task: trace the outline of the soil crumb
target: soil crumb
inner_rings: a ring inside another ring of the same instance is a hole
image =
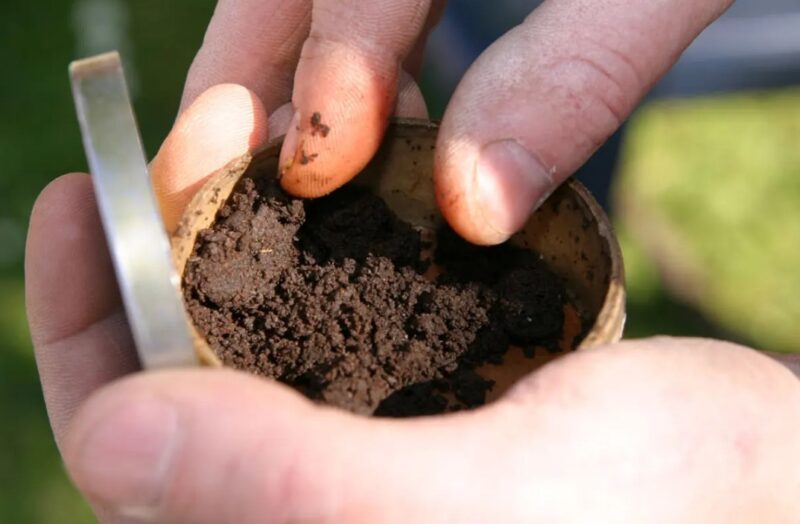
[[[400,220],[379,197],[352,184],[320,200],[304,201],[287,196],[273,179],[243,180],[219,212],[215,224],[200,233],[184,274],[184,299],[197,328],[226,365],[285,382],[313,399],[357,413],[397,417],[435,414],[482,405],[493,384],[473,371],[487,362],[500,363],[510,343],[532,351],[535,346],[556,350],[564,321],[563,307],[568,298],[562,282],[545,267],[537,254],[506,245],[486,249],[470,245],[444,226],[437,233],[438,242],[433,252],[415,228]],[[423,275],[432,262],[444,270],[434,282]]]

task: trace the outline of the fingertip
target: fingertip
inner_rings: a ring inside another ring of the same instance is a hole
[[[559,161],[561,155],[555,154],[549,144],[561,134],[552,114],[541,110],[542,99],[523,95],[515,87],[527,72],[509,67],[503,57],[520,48],[520,30],[511,32],[485,52],[466,74],[449,104],[440,128],[434,174],[436,194],[443,215],[453,229],[470,242],[481,245],[496,245],[507,240],[524,226],[530,216],[569,173]]]
[[[363,170],[378,149],[386,129],[396,98],[396,78],[384,79],[373,74],[375,67],[351,52],[333,46],[324,59],[300,63],[293,101],[295,114],[288,128],[280,156],[281,184],[286,191],[298,197],[313,198],[326,195],[345,184]]]
[[[141,375],[131,379],[123,379],[95,392],[78,410],[68,430],[62,446],[63,457],[73,480],[92,502],[118,516],[134,513],[156,515],[174,458],[173,452],[179,444],[179,412],[170,401],[141,386]]]
[[[209,89],[197,98],[187,110],[180,115],[175,125],[151,164],[151,175],[167,229],[171,231],[176,225],[185,206],[202,183],[213,173],[235,158],[262,147],[268,140],[268,116],[259,98],[245,87],[234,84],[220,84]]]
[[[478,147],[449,138],[447,134],[440,131],[434,163],[434,191],[437,204],[444,219],[455,232],[465,240],[475,245],[488,246],[500,244],[509,238],[511,234],[499,230],[486,221],[486,214],[480,207],[481,203],[477,181]]]
[[[154,521],[187,522],[227,522],[232,510],[250,520],[265,514],[280,515],[285,505],[294,504],[301,511],[308,507],[308,500],[286,500],[282,485],[300,482],[305,486],[313,480],[314,461],[298,458],[294,451],[301,442],[317,439],[316,427],[324,422],[311,403],[291,390],[234,370],[178,370],[142,373],[116,382],[98,391],[84,403],[75,417],[64,442],[63,453],[72,478],[90,500],[117,516],[144,516]],[[306,473],[301,480],[284,474],[296,460],[301,460]],[[219,489],[219,476],[224,476],[228,491]],[[242,463],[233,471],[229,470],[232,463]]]
[[[397,1],[387,2],[345,3],[327,1],[315,2],[311,32],[303,47],[295,78],[292,103],[299,115],[294,126],[289,127],[280,158],[282,187],[290,193],[303,197],[317,197],[325,195],[340,187],[357,175],[367,165],[379,148],[397,101],[399,76],[402,62],[418,36],[428,11],[428,1],[414,2],[414,7]]]

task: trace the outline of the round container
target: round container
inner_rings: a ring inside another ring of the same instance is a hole
[[[622,257],[618,243],[606,215],[584,186],[573,178],[565,183],[535,212],[522,230],[510,240],[513,244],[539,252],[553,272],[563,278],[571,295],[584,317],[591,319],[593,323],[588,333],[574,349],[583,349],[618,341],[622,335],[625,318],[625,294]],[[428,121],[402,119],[390,124],[381,148],[371,163],[352,183],[365,185],[382,198],[401,219],[431,232],[443,221],[435,203],[432,175],[433,162],[438,126]],[[276,177],[282,139],[276,139],[255,155],[245,155],[215,173],[191,201],[172,239],[172,247],[178,274],[183,275],[188,258],[192,253],[198,232],[210,227],[240,178]],[[535,358],[526,358],[518,348],[511,348],[502,365],[488,364],[477,370],[478,374],[495,381],[495,386],[487,396],[489,402],[501,395],[519,379],[559,355],[537,350]],[[221,362],[203,338],[195,331],[195,349],[203,365],[222,366]]]

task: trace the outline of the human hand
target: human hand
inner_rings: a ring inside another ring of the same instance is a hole
[[[72,477],[109,523],[136,519],[159,522],[336,521],[549,522],[794,522],[800,512],[796,495],[800,479],[800,448],[794,437],[800,423],[800,385],[784,368],[749,350],[713,341],[661,340],[627,343],[567,357],[523,381],[508,397],[479,411],[453,416],[401,422],[364,419],[314,406],[280,385],[228,371],[187,371],[151,373],[108,384],[137,367],[87,175],[69,175],[53,183],[39,199],[32,218],[26,265],[29,316],[51,423]],[[206,91],[183,113],[152,167],[166,217],[178,217],[187,199],[209,173],[229,159],[265,143],[268,119],[261,98],[240,87],[225,85]],[[272,129],[280,128],[279,112],[269,118]]]
[[[316,406],[282,385],[233,371],[195,370],[146,373],[116,380],[136,369],[136,359],[120,302],[88,175],[75,174],[56,180],[38,199],[31,222],[26,265],[28,311],[39,368],[53,430],[71,476],[106,522],[150,521],[201,524],[235,522],[587,522],[795,522],[800,512],[800,441],[800,384],[785,368],[751,350],[715,341],[665,339],[631,342],[566,356],[524,380],[505,398],[477,411],[442,417],[401,421],[368,419]],[[207,163],[223,162],[264,137],[248,91],[236,86],[219,86],[206,93],[180,118],[162,154],[183,177],[172,199],[204,177]],[[206,145],[202,157],[189,146]],[[172,176],[154,169],[154,177]]]
[[[523,224],[534,207],[574,171],[612,134],[641,98],[703,28],[723,12],[734,0],[662,0],[632,3],[624,0],[550,0],[484,52],[465,76],[447,108],[439,135],[435,174],[437,197],[444,216],[463,237],[478,244],[493,244],[505,240]],[[329,0],[221,0],[187,82],[184,107],[209,87],[226,81],[246,86],[256,94],[270,118],[273,136],[289,130],[281,157],[284,189],[299,196],[320,196],[346,183],[370,160],[379,146],[389,115],[426,116],[425,104],[413,79],[418,70],[426,38],[443,9],[443,0],[377,0],[368,2]]]

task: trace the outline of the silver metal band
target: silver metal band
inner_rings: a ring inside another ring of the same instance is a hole
[[[102,220],[127,315],[141,363],[147,369],[198,364],[193,347],[187,315],[180,294],[180,281],[174,266],[169,243],[151,184],[147,164],[119,56],[116,52],[71,63],[70,70],[73,91],[84,144]]]

